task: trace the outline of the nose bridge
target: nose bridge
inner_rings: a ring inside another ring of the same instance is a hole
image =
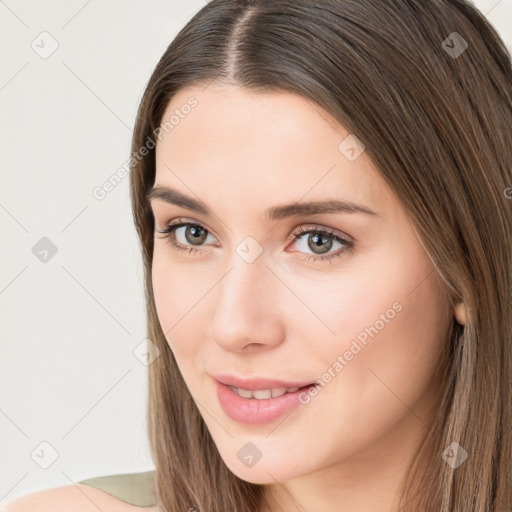
[[[251,236],[246,236],[237,246],[233,247],[231,254],[227,261],[230,270],[223,280],[220,284],[220,301],[228,305],[233,302],[232,306],[240,307],[250,305],[254,305],[254,295],[257,293],[265,293],[265,287],[270,273],[266,265],[266,260],[263,248],[257,240]]]
[[[215,342],[227,350],[238,350],[249,344],[275,344],[279,336],[274,297],[275,278],[266,266],[265,260],[262,254],[253,260],[245,258],[243,251],[241,256],[237,251],[229,261],[229,269],[227,273],[218,285],[215,296],[216,302],[210,328],[210,334]],[[245,248],[242,242],[241,247]]]
[[[230,269],[227,274],[219,285],[216,313],[229,314],[231,312],[239,318],[245,318],[250,321],[250,317],[259,316],[260,312],[264,314],[264,305],[262,300],[263,296],[267,295],[268,290],[265,290],[265,282],[268,286],[268,276],[263,275],[270,273],[261,257],[249,264],[236,254],[230,261]]]

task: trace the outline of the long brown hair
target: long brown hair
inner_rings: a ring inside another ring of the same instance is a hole
[[[155,222],[145,195],[156,179],[154,141],[167,104],[179,88],[217,80],[254,91],[287,91],[314,100],[364,143],[367,152],[400,200],[453,301],[463,301],[468,312],[465,327],[454,321],[443,357],[448,363],[438,410],[404,483],[400,510],[454,512],[511,511],[512,357],[512,70],[510,54],[494,28],[475,7],[463,0],[213,0],[198,12],[176,36],[159,61],[147,85],[140,104],[133,135],[130,185],[134,218],[143,254],[149,337],[161,353],[149,367],[148,433],[156,471],[155,489],[159,506],[169,512],[194,509],[200,512],[254,512],[262,510],[264,486],[246,482],[233,475],[222,460],[181,375],[158,320],[152,290],[151,271]],[[441,453],[455,441],[468,453],[468,459],[457,468],[445,462]],[[419,461],[429,469],[420,479]],[[138,157],[143,146],[149,149],[143,158]]]

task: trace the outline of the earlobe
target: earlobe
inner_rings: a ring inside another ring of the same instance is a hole
[[[455,309],[455,317],[458,323],[462,325],[466,325],[467,313],[466,308],[463,302],[460,302],[456,304]]]

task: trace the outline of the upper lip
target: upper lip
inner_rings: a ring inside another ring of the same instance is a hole
[[[259,390],[281,388],[300,388],[314,383],[314,381],[285,381],[277,379],[269,379],[256,377],[250,378],[242,378],[230,375],[211,375],[218,381],[226,385],[231,385],[241,389],[254,391],[255,390]]]

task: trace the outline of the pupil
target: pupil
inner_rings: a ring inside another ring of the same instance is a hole
[[[188,241],[192,243],[197,242],[203,242],[206,237],[206,230],[203,229],[196,226],[189,226],[186,232],[186,236],[187,240]],[[193,237],[196,237],[191,239],[190,239],[188,235],[191,231]]]
[[[332,245],[332,240],[319,234],[313,234],[310,239],[309,246],[313,251],[318,253],[317,250],[323,244],[328,244],[325,250],[319,253],[322,254],[326,252],[327,252],[331,249]]]

